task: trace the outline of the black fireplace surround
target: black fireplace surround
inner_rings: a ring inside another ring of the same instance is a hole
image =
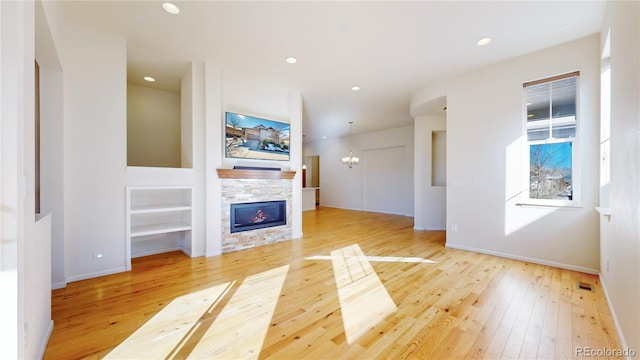
[[[286,200],[281,200],[277,201],[272,201],[230,204],[230,232],[233,233],[264,228],[282,225],[286,225]]]

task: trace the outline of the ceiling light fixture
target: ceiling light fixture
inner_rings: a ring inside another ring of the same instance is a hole
[[[168,2],[166,2],[162,4],[162,7],[167,13],[175,15],[175,14],[179,14],[180,10],[175,4]]]
[[[483,46],[487,45],[492,42],[492,39],[488,37],[484,38],[483,38],[477,41],[477,45],[479,46]]]
[[[359,91],[360,89],[360,87],[358,86],[353,86],[351,89],[354,91]]]
[[[295,64],[297,61],[297,59],[293,57],[288,57],[287,59],[286,57],[286,62],[290,64]]]
[[[150,76],[145,76],[143,79],[148,82],[154,82],[156,81],[155,78],[154,78]]]
[[[345,157],[342,157],[342,162],[350,168],[351,170],[352,166],[353,166],[358,164],[360,159],[358,158],[360,157],[353,156],[353,152],[349,149],[349,155]],[[351,134],[351,129],[353,122],[354,121],[350,121],[349,124],[350,128],[350,132]]]

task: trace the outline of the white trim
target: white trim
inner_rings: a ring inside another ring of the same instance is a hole
[[[556,262],[540,259],[521,256],[512,254],[489,250],[471,247],[455,244],[445,243],[445,247],[455,249],[474,252],[484,254],[505,258],[549,266],[595,275],[599,275],[599,270],[593,269]]]
[[[615,325],[616,331],[620,341],[621,349],[627,349],[628,347],[627,343],[624,337],[624,335],[617,317],[614,307],[612,306],[612,302],[609,296],[605,283],[604,279],[599,272],[598,276],[600,280],[605,297]],[[626,358],[629,360],[632,358],[628,357]]]
[[[423,227],[418,227],[414,226],[413,230],[424,231],[445,231],[446,229],[446,227],[439,228]]]
[[[189,253],[185,252],[183,248],[179,246],[174,247],[158,249],[137,253],[136,254],[131,256],[132,259],[142,257],[160,254],[170,252],[176,251],[180,251],[184,253],[188,256],[191,257]]]
[[[52,283],[51,286],[51,290],[55,290],[59,289],[66,288],[67,284],[66,282],[62,281],[63,282]]]
[[[578,120],[581,120],[580,111],[580,74],[577,70],[576,72],[566,74],[560,78],[552,77],[545,79],[538,83],[532,84],[525,83],[523,87],[522,97],[523,101],[522,111],[523,125],[522,123],[523,149],[523,179],[525,186],[524,190],[521,196],[522,202],[517,205],[529,204],[535,206],[566,207],[581,207],[581,181],[580,158],[580,132],[582,127]],[[530,173],[530,151],[532,145],[551,144],[556,143],[571,143],[572,147],[571,152],[572,200],[538,199],[534,199],[530,198],[530,188],[531,184]],[[549,112],[549,119],[537,120],[535,126],[528,121],[527,94],[527,87],[546,83],[550,84],[556,81],[565,79],[574,77],[576,81],[575,98],[575,115],[556,118],[553,118],[552,109],[553,104],[552,97],[550,93]],[[568,124],[570,123],[575,124],[575,132],[574,137],[562,138],[552,138],[553,132],[553,125],[560,124]],[[549,126],[549,134],[550,138],[528,141],[528,130],[535,130],[538,126],[544,122],[548,122]]]
[[[38,353],[38,359],[43,359],[44,357],[47,346],[54,327],[54,322],[55,321],[51,320],[48,327],[44,337],[43,336],[42,342],[40,345]]]
[[[126,172],[146,172],[155,173],[164,172],[183,173],[187,174],[189,173],[193,173],[193,168],[189,167],[189,168],[162,167],[157,167],[135,166],[126,166]]]
[[[65,279],[67,283],[84,280],[102,276],[115,274],[118,273],[127,271],[126,267],[122,266],[124,267],[120,267],[106,270],[102,271],[79,275],[78,275],[71,276]]]
[[[550,200],[538,199],[528,199],[521,202],[516,203],[515,206],[528,207],[550,207],[557,208],[578,209],[583,209],[584,206],[577,204],[570,204],[565,201],[561,200]]]
[[[603,216],[611,216],[612,214],[611,208],[607,207],[595,207],[596,210]]]
[[[319,205],[319,206],[331,208],[335,208],[339,209],[356,211],[363,212],[375,213],[382,214],[395,215],[409,217],[415,217],[412,215],[387,212],[376,211],[372,210],[367,210],[360,208],[343,207],[339,206],[331,205]]]

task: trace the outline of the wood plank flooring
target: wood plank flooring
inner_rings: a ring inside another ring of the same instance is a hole
[[[132,271],[68,284],[66,288],[52,291],[52,312],[54,328],[44,359],[152,358],[315,359],[557,359],[576,358],[576,347],[620,349],[615,329],[598,277],[551,267],[445,248],[445,232],[413,231],[413,219],[409,217],[320,207],[303,213],[303,238],[208,258],[189,258],[180,251],[134,259]],[[576,288],[577,280],[593,284],[594,292]]]

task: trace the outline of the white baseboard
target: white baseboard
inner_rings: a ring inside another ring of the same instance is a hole
[[[414,230],[423,231],[445,231],[446,229],[446,227],[444,227],[440,228],[440,227],[435,228],[425,227],[426,228],[419,227],[415,227],[414,225]]]
[[[465,246],[456,244],[447,243],[445,243],[445,247],[450,248],[468,251],[490,255],[505,258],[522,261],[555,267],[595,275],[599,275],[599,270],[567,264],[550,261],[542,259],[533,258],[495,251]]]
[[[43,339],[42,340],[38,354],[38,359],[43,359],[46,349],[49,340],[53,330],[54,324],[53,320],[51,320],[47,329],[47,331]]]
[[[118,268],[110,269],[98,272],[86,274],[71,276],[66,279],[66,283],[83,280],[89,279],[102,276],[109,275],[113,274],[127,271],[125,267],[120,267]]]
[[[131,256],[131,258],[135,258],[147,256],[160,254],[168,252],[177,251],[181,251],[188,255],[190,255],[190,254],[186,252],[184,248],[183,248],[179,246],[175,247],[167,248],[153,250],[137,253],[136,254]]]
[[[369,210],[368,210],[360,208],[355,208],[345,207],[333,205],[320,205],[320,206],[328,208],[332,208],[355,211],[366,212],[378,213],[383,214],[396,215],[408,217],[412,217],[415,215],[411,214],[405,214],[388,212]]]
[[[52,283],[51,286],[51,290],[54,290],[64,288],[68,285],[67,284],[66,282],[58,282],[56,283]]]
[[[601,274],[598,274],[607,303],[613,319],[617,334],[619,338],[621,347],[623,349],[628,349],[627,343],[621,328],[614,308],[613,308],[611,300],[609,296],[605,282]],[[632,358],[628,357],[626,358],[629,360]]]

